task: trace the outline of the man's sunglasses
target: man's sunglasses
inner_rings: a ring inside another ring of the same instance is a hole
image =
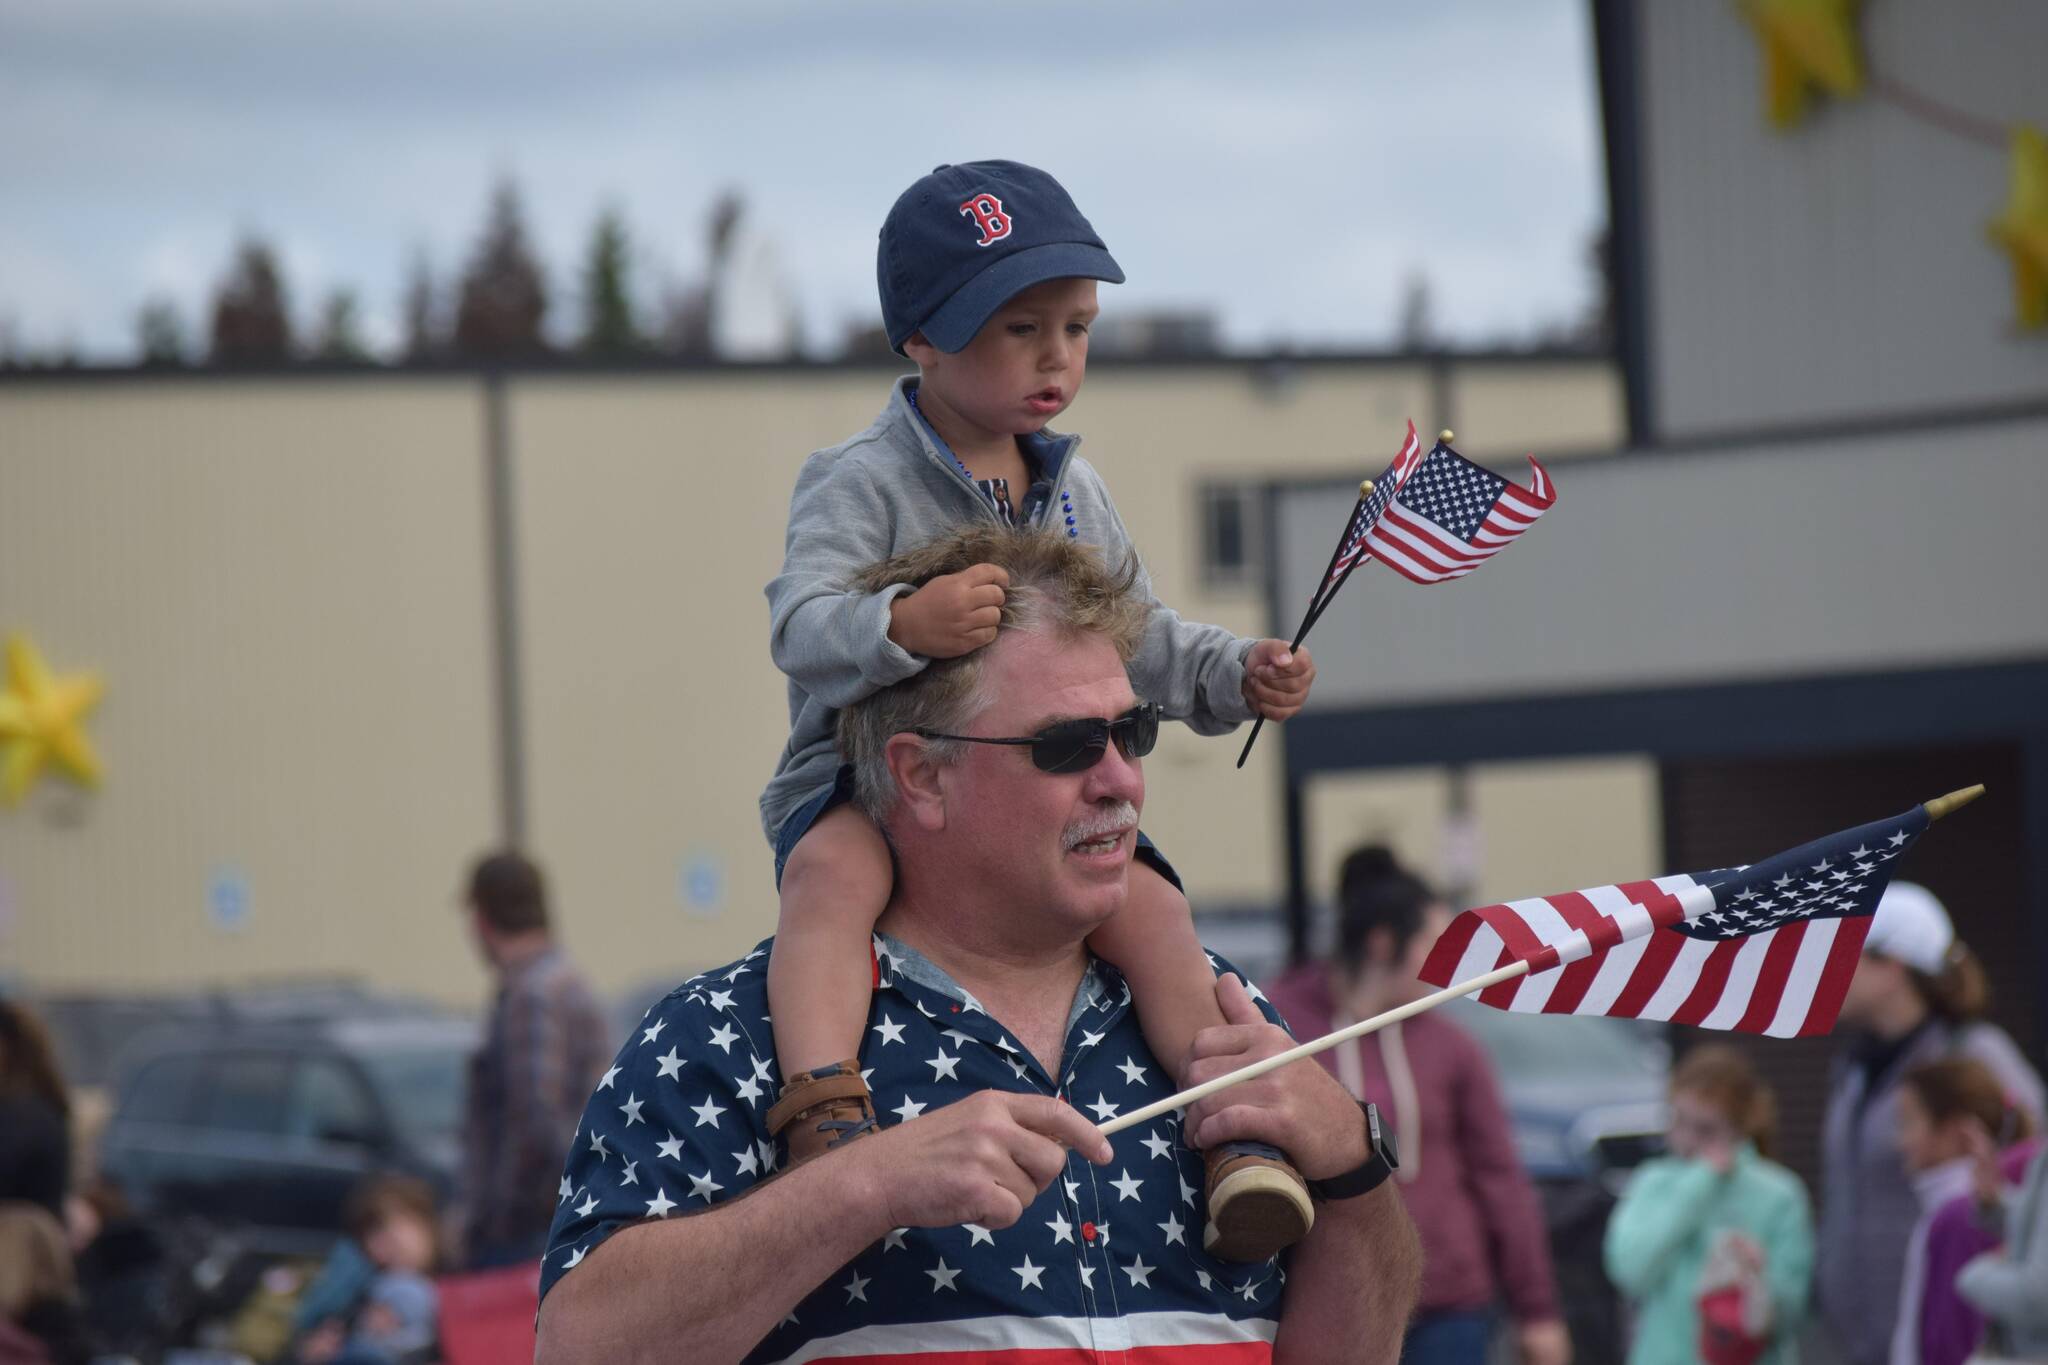
[[[1058,722],[1029,737],[981,737],[947,734],[921,728],[914,731],[920,738],[996,745],[1029,746],[1035,767],[1049,773],[1083,772],[1099,763],[1112,739],[1126,759],[1142,758],[1152,751],[1158,735],[1159,707],[1153,703],[1142,703],[1113,720],[1086,718]]]

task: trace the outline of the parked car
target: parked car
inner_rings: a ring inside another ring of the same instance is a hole
[[[166,1221],[193,1220],[232,1230],[251,1257],[320,1256],[339,1234],[346,1195],[368,1172],[391,1169],[422,1176],[445,1196],[453,1185],[467,1057],[478,1044],[475,1021],[429,1014],[380,1017],[350,1012],[328,1018],[284,1016],[253,1026],[247,1019],[149,1036],[127,1064],[101,1144],[101,1165],[144,1217]]]

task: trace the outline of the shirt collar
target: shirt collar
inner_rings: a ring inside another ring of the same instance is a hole
[[[910,946],[881,933],[874,936],[879,957],[884,966],[885,979],[898,976],[944,996],[973,1011],[987,1013],[979,1001],[939,966]],[[1068,1014],[1065,1031],[1069,1034],[1083,1013],[1100,1005],[1121,990],[1121,979],[1114,969],[1091,953]]]

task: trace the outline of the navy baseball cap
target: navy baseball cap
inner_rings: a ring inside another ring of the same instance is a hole
[[[939,166],[899,196],[880,230],[877,283],[890,347],[901,354],[904,341],[919,330],[939,350],[951,353],[964,349],[994,312],[1022,290],[1052,278],[1083,277],[1121,284],[1126,276],[1062,186],[1049,174],[1013,161],[997,160]]]

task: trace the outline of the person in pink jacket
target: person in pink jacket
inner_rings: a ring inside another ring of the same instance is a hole
[[[1544,1223],[1536,1193],[1516,1152],[1499,1084],[1483,1046],[1439,1011],[1432,1011],[1321,1053],[1319,1058],[1358,1098],[1375,1103],[1397,1137],[1400,1165],[1395,1177],[1421,1238],[1425,1259],[1421,1297],[1403,1349],[1402,1365],[1481,1365],[1486,1359],[1493,1314],[1502,1305],[1512,1320],[1522,1365],[1568,1365],[1572,1351],[1560,1310]],[[1347,857],[1340,878],[1340,923],[1335,960],[1301,965],[1267,987],[1267,994],[1299,1038],[1308,1039],[1416,998],[1430,990],[1416,979],[1429,947],[1450,919],[1450,910],[1426,884],[1399,866],[1387,849],[1368,845]]]

